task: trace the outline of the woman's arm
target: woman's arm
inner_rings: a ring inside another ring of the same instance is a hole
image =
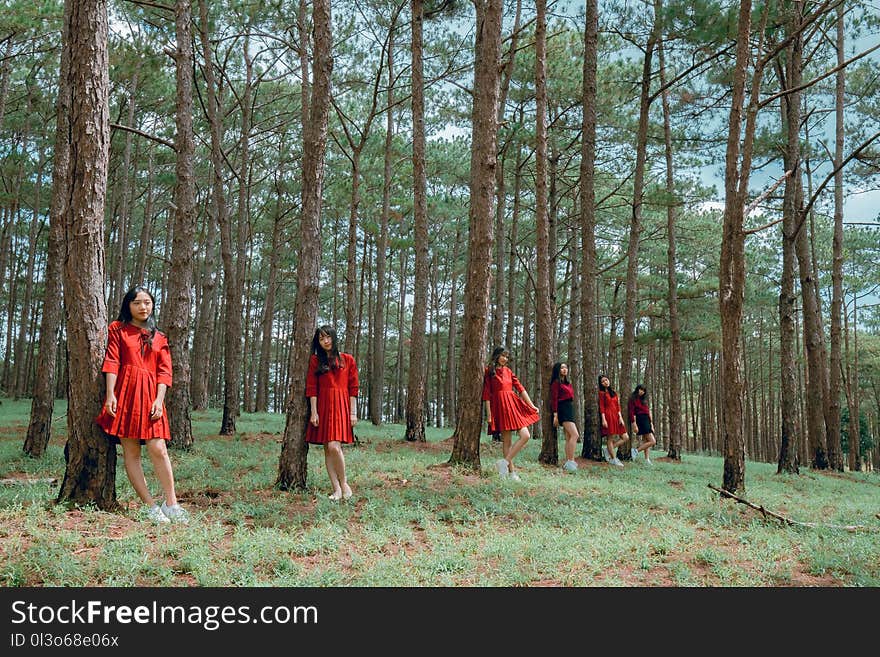
[[[151,419],[157,419],[161,417],[164,409],[164,400],[168,386],[164,383],[159,383],[157,387],[157,395],[152,405],[150,415]]]
[[[117,378],[117,374],[114,372],[106,372],[106,385],[105,408],[111,417],[115,417],[117,409],[117,399],[115,395],[115,385]]]

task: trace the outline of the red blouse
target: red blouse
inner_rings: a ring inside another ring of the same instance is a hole
[[[564,383],[557,379],[552,382],[550,388],[550,402],[552,412],[557,413],[559,402],[574,398],[573,387],[570,383]]]
[[[649,409],[646,403],[640,398],[630,399],[628,405],[628,418],[630,422],[634,422],[636,414],[643,414],[650,415]]]

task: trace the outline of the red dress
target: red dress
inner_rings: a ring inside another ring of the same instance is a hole
[[[495,368],[494,376],[490,375],[488,367],[484,374],[484,383],[482,395],[482,400],[490,402],[492,421],[490,428],[490,433],[499,431],[516,430],[532,425],[540,419],[539,414],[530,407],[514,390],[521,392],[525,389],[517,378],[507,366]]]
[[[117,374],[114,390],[117,401],[116,417],[110,416],[105,407],[95,420],[107,434],[119,438],[133,438],[143,440],[158,438],[171,440],[168,418],[164,406],[162,416],[155,420],[150,417],[151,407],[156,398],[159,384],[172,385],[172,371],[170,350],[165,335],[157,331],[149,345],[149,331],[132,324],[115,321],[108,327],[108,342],[102,372]]]
[[[317,410],[319,421],[317,428],[309,422],[305,438],[306,442],[316,444],[325,444],[331,441],[338,441],[344,443],[353,443],[350,397],[358,397],[359,383],[357,365],[352,355],[340,352],[342,367],[318,375],[319,362],[317,355],[311,354],[306,381],[306,397],[317,397]]]
[[[627,434],[626,426],[620,420],[621,407],[620,406],[619,395],[612,396],[604,390],[600,390],[598,394],[600,413],[604,416],[607,426],[601,426],[601,436]]]

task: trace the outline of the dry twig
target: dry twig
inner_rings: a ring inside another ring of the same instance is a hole
[[[711,484],[706,484],[712,489],[719,493],[723,496],[731,498],[756,510],[760,511],[765,518],[769,516],[774,518],[785,524],[796,526],[810,527],[813,528],[819,527],[835,529],[840,529],[848,531],[858,531],[862,530],[873,531],[878,531],[878,529],[861,525],[837,525],[821,523],[812,523],[796,521],[769,510],[762,506],[753,503],[745,499]]]

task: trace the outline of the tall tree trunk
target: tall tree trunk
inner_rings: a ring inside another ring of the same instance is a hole
[[[28,345],[32,342],[30,327],[31,321],[31,308],[33,293],[38,236],[42,229],[40,217],[41,207],[41,192],[45,159],[44,150],[41,146],[34,193],[34,205],[31,222],[29,238],[25,283],[25,293],[22,301],[19,333],[15,351],[15,369],[16,373],[14,391],[15,400],[26,394],[26,386],[29,372],[26,355]]]
[[[543,410],[542,427],[542,446],[538,462],[554,465],[558,464],[558,445],[557,432],[553,425],[552,413],[549,408],[549,383],[556,351],[553,333],[553,318],[550,295],[550,230],[548,190],[548,179],[546,57],[546,0],[537,0],[535,77],[536,81],[536,220],[537,243],[536,321],[538,364],[537,368],[539,384],[533,391],[536,396],[536,405]]]
[[[128,285],[125,279],[126,262],[129,249],[128,229],[131,218],[131,170],[133,133],[126,130],[122,169],[120,173],[122,177],[122,198],[120,215],[118,219],[116,260],[112,277],[111,290],[113,288],[121,299],[119,291],[126,290]],[[139,76],[139,67],[133,73],[128,94],[128,127],[134,127],[136,111],[136,94]]]
[[[496,198],[495,221],[495,255],[494,259],[495,273],[493,280],[494,291],[492,295],[492,345],[502,344],[502,327],[505,311],[504,281],[505,277],[504,264],[506,193],[504,171],[508,148],[515,139],[512,135],[499,149],[499,162],[495,172]],[[513,72],[519,41],[522,0],[517,0],[514,22],[511,32],[508,54],[504,61],[500,86],[498,110],[498,126],[503,124],[506,101]]]
[[[241,159],[238,180],[239,187],[236,229],[234,235],[231,216],[221,217],[221,246],[224,274],[226,337],[224,348],[224,404],[220,435],[234,435],[236,428],[236,422],[241,410],[243,314],[242,303],[244,285],[245,249],[245,240],[248,211],[249,147],[251,124],[251,109],[253,70],[249,33],[245,33],[242,53],[245,64],[245,86],[241,102],[241,137],[240,141]]]
[[[131,285],[146,285],[146,279],[148,263],[148,258],[151,254],[150,244],[152,239],[152,223],[154,208],[154,182],[155,160],[155,150],[151,144],[149,150],[147,170],[147,196],[143,212],[142,226],[138,248],[138,255],[131,281]]]
[[[582,398],[584,402],[584,419],[582,457],[596,460],[601,459],[595,379],[599,368],[597,283],[595,176],[596,143],[597,59],[598,37],[598,0],[587,0],[584,44],[581,157],[580,168],[580,225],[582,256],[581,265],[581,307],[580,336],[583,359],[582,372]]]
[[[682,369],[682,354],[681,333],[679,320],[676,273],[676,246],[675,223],[678,202],[675,195],[675,183],[670,118],[669,95],[668,89],[664,89],[662,96],[666,169],[667,219],[667,301],[669,316],[670,338],[670,358],[668,374],[668,390],[669,394],[668,413],[667,458],[681,461],[682,433],[681,383]],[[660,68],[660,87],[666,87],[664,50],[661,42],[658,52]],[[655,7],[655,15],[660,16],[662,9],[661,1],[657,0]]]
[[[781,100],[788,140],[785,161],[785,170],[793,172],[786,183],[784,217],[790,217],[786,238],[792,241],[798,262],[803,313],[803,338],[806,355],[806,432],[810,447],[811,467],[822,469],[828,468],[825,433],[825,415],[824,382],[827,376],[822,346],[821,327],[806,221],[807,217],[803,208],[802,163],[800,148],[801,96],[799,89],[802,82],[803,56],[803,39],[802,35],[803,7],[802,3],[791,2],[786,8],[788,33],[791,37],[791,43],[789,47],[785,79],[787,89],[792,90]]]
[[[313,44],[314,79],[311,88],[308,119],[304,119],[304,127],[301,238],[297,283],[296,314],[290,362],[290,390],[286,411],[286,421],[279,464],[278,486],[284,490],[306,487],[308,446],[305,441],[306,422],[308,417],[304,389],[312,337],[317,317],[321,255],[320,220],[326,144],[330,102],[330,82],[333,62],[330,0],[313,0]]]
[[[272,343],[272,328],[275,309],[275,302],[282,238],[282,221],[280,177],[276,176],[275,185],[277,197],[269,257],[269,268],[266,294],[261,323],[261,338],[256,391],[256,400],[255,404],[257,412],[268,412],[270,354]]]
[[[745,216],[744,200],[748,189],[757,109],[757,97],[760,86],[761,70],[757,65],[752,80],[752,94],[747,113],[744,141],[741,148],[740,139],[746,75],[750,57],[751,15],[751,0],[741,0],[738,19],[736,61],[733,73],[732,101],[728,124],[725,173],[725,201],[719,275],[719,306],[722,334],[722,377],[724,385],[721,391],[722,411],[725,419],[722,425],[723,477],[723,488],[731,493],[745,489],[745,462],[743,429],[742,325],[745,282],[745,235],[743,227]]]
[[[851,359],[848,359],[852,364],[848,378],[850,392],[848,404],[849,417],[848,432],[849,437],[848,450],[848,463],[850,471],[859,471],[861,467],[860,442],[860,421],[858,351],[858,317],[857,294],[854,290],[853,301],[852,342],[853,346]]]
[[[204,62],[204,70],[207,101],[206,108],[210,128],[212,181],[211,198],[206,225],[206,240],[204,270],[202,280],[202,294],[200,302],[198,328],[194,339],[193,378],[193,409],[203,409],[207,407],[209,394],[208,379],[208,350],[215,354],[212,344],[214,340],[214,316],[218,305],[215,296],[217,276],[215,252],[218,227],[227,222],[227,213],[223,174],[222,121],[219,111],[212,50],[210,42],[206,0],[199,0],[200,24],[200,37]]]
[[[389,26],[388,43],[388,76],[386,129],[384,149],[384,166],[382,204],[379,237],[377,242],[375,279],[376,283],[376,302],[374,306],[370,375],[371,382],[369,403],[370,419],[374,426],[382,425],[382,402],[384,398],[385,356],[384,342],[386,294],[385,287],[389,226],[391,187],[393,183],[391,170],[394,127],[393,107],[394,103],[394,35],[399,9],[395,9]]]
[[[35,384],[28,430],[22,451],[33,457],[40,457],[45,451],[51,436],[51,425],[56,389],[58,340],[62,311],[62,288],[63,262],[66,251],[64,240],[66,232],[65,223],[68,211],[71,157],[69,136],[71,107],[71,87],[69,83],[71,48],[62,46],[58,92],[56,103],[56,130],[52,170],[52,191],[49,218],[48,250],[45,277],[45,283]],[[65,4],[63,24],[63,43],[69,42],[70,4]],[[0,125],[2,125],[2,109],[0,109]]]
[[[477,14],[472,129],[468,254],[462,346],[458,395],[459,400],[451,462],[466,465],[476,470],[480,468],[481,397],[489,304],[490,271],[493,235],[492,226],[496,156],[502,10],[503,0],[487,0],[476,4]]]
[[[68,125],[70,162],[64,221],[66,251],[63,276],[69,356],[68,439],[65,451],[66,467],[57,502],[93,504],[106,511],[117,507],[115,486],[116,449],[93,419],[100,413],[104,389],[101,373],[107,337],[107,314],[104,296],[104,247],[103,228],[110,140],[109,99],[108,15],[104,0],[66,0],[63,48],[68,50],[69,65],[66,78],[59,80],[59,89],[70,89],[70,116]]]
[[[827,426],[827,435],[829,467],[842,472],[844,464],[841,447],[841,336],[841,318],[843,299],[843,212],[844,206],[843,189],[843,157],[845,137],[844,111],[846,74],[843,65],[845,58],[845,35],[844,2],[837,4],[836,17],[837,21],[836,40],[837,63],[840,68],[836,74],[835,101],[835,148],[833,161],[835,170],[834,179],[834,220],[832,250],[832,293],[830,327],[829,415]]]
[[[637,132],[636,159],[633,177],[633,198],[627,254],[627,269],[623,336],[618,387],[622,399],[626,399],[632,387],[631,382],[632,364],[637,318],[638,284],[638,259],[645,172],[646,164],[649,115],[651,100],[650,89],[651,85],[653,52],[657,44],[660,21],[660,17],[654,14],[654,23],[645,48],[641,85],[639,118]],[[630,460],[630,443],[625,441],[618,453],[621,460]]]
[[[176,174],[174,194],[174,226],[167,309],[163,319],[172,356],[173,382],[168,394],[168,412],[173,445],[182,449],[190,449],[194,441],[190,412],[190,383],[191,375],[189,341],[194,258],[193,251],[196,212],[195,199],[193,108],[193,59],[191,26],[192,20],[190,0],[177,0],[175,14],[177,47],[175,53],[177,88],[176,116],[177,132],[175,142],[176,158]]]
[[[410,335],[410,353],[407,388],[405,441],[425,442],[425,386],[427,374],[426,365],[425,329],[426,323],[428,283],[428,230],[426,176],[426,151],[423,50],[423,25],[424,15],[423,0],[411,0],[412,26],[412,54],[413,194],[415,269],[413,314]]]

